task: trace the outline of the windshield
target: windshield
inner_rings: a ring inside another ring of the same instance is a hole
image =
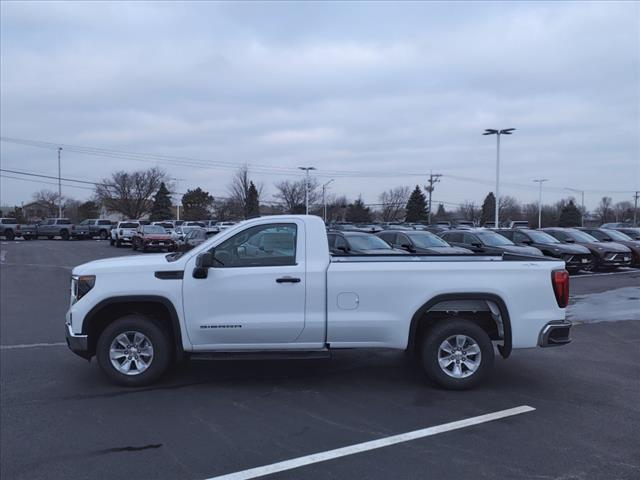
[[[71,221],[68,219],[58,219],[57,222],[58,225],[67,225],[71,224]]]
[[[614,240],[625,241],[632,241],[633,239],[629,236],[621,232],[613,230],[604,230],[604,231],[610,238]]]
[[[433,234],[427,233],[426,232],[421,234],[408,234],[409,237],[413,242],[416,246],[424,248],[435,247],[449,247],[449,244],[440,238]]]
[[[162,227],[158,225],[148,225],[143,227],[143,233],[152,234],[164,234],[166,230]]]
[[[501,235],[494,232],[478,232],[476,234],[485,245],[492,246],[496,246],[515,245],[512,241],[506,238]]]
[[[392,249],[386,242],[379,238],[373,235],[349,235],[347,239],[352,249],[359,250],[386,249]]]
[[[600,240],[598,240],[594,237],[584,232],[577,230],[568,230],[566,233],[573,239],[578,242],[597,242]]]
[[[530,231],[526,232],[534,243],[547,244],[557,244],[561,242],[552,236],[544,232],[536,231]]]
[[[138,224],[134,222],[126,222],[124,223],[120,223],[119,228],[137,228],[138,226]]]
[[[97,224],[100,225],[111,225],[111,222],[108,220],[98,220]]]

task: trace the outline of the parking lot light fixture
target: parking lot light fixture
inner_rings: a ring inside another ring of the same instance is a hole
[[[334,179],[330,179],[329,181],[322,185],[322,190],[323,210],[323,219],[326,225],[327,218],[327,214],[326,193],[326,187],[334,181]]]
[[[496,181],[495,204],[495,220],[494,227],[497,228],[499,227],[499,202],[500,198],[499,189],[500,158],[500,135],[511,135],[515,128],[508,128],[506,129],[485,129],[485,132],[481,135],[496,135],[497,139],[496,174]]]
[[[307,166],[308,167],[298,167],[299,169],[304,171],[306,172],[305,183],[305,214],[308,215],[309,205],[309,172],[312,170],[316,170],[316,168]]]
[[[535,179],[534,182],[539,183],[539,192],[538,213],[538,228],[541,228],[541,223],[542,201],[542,184],[547,181],[549,180],[547,179]]]
[[[58,167],[58,218],[62,218],[62,205],[61,184],[61,152],[63,149],[62,147],[58,147],[57,151]]]

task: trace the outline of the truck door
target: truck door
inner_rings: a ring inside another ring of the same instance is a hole
[[[299,337],[305,326],[306,280],[304,222],[289,220],[282,223],[270,223],[248,227],[219,244],[210,250],[214,259],[214,266],[208,269],[206,278],[194,278],[195,255],[188,262],[184,273],[183,290],[184,313],[189,338],[194,345],[230,348],[243,348],[243,346],[292,343]]]

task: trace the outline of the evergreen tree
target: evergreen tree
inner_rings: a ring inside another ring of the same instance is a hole
[[[172,204],[169,190],[166,187],[165,183],[161,182],[160,186],[154,197],[150,216],[150,220],[155,221],[169,220],[173,217],[172,208]]]
[[[184,195],[182,199],[183,213],[183,220],[200,220],[208,218],[210,214],[210,210],[213,205],[214,199],[210,194],[198,187],[196,189],[188,190]]]
[[[371,213],[370,208],[365,205],[361,197],[360,197],[352,203],[348,205],[346,213],[346,221],[356,223],[367,223],[371,221]]]
[[[257,189],[251,180],[248,190],[245,213],[245,218],[252,218],[260,216],[259,202],[259,195]]]
[[[410,196],[406,206],[406,214],[405,221],[410,222],[418,222],[427,220],[428,218],[426,200],[425,196],[417,184]]]
[[[436,220],[440,221],[444,221],[448,219],[448,215],[442,203],[438,204],[438,208],[435,216]]]
[[[572,200],[569,201],[562,209],[560,213],[558,222],[560,227],[575,227],[581,225],[581,213]]]
[[[481,207],[481,211],[480,226],[484,225],[489,222],[493,222],[495,219],[495,209],[496,201],[493,192],[489,192],[489,193],[485,198]]]

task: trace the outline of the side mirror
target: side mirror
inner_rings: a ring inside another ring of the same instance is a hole
[[[481,248],[482,246],[482,244],[478,242],[475,242],[471,243],[471,246],[478,248]]]
[[[210,252],[206,252],[199,254],[196,258],[196,266],[193,271],[193,278],[200,279],[207,278],[208,274],[208,269],[213,266],[213,254]]]
[[[605,242],[612,242],[613,240],[609,237],[604,237],[602,240]]]
[[[575,243],[575,240],[571,238],[568,238],[564,240],[564,243]]]
[[[346,253],[349,252],[349,247],[345,246],[339,246],[341,247],[337,247],[337,249]]]
[[[520,242],[523,244],[528,245],[532,245],[533,242],[531,240],[527,239]]]
[[[414,252],[415,250],[410,244],[406,244],[406,243],[400,246],[401,248],[406,250],[410,252]]]

